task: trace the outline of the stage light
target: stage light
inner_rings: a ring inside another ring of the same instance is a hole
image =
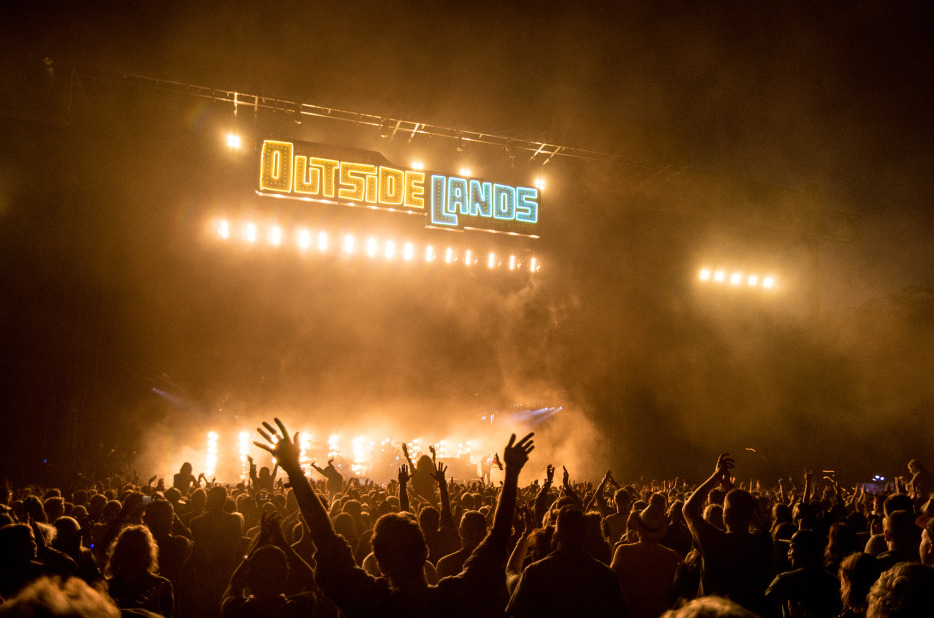
[[[248,223],[245,227],[245,231],[244,235],[247,242],[254,243],[257,239],[257,226],[252,223]]]
[[[710,280],[711,276],[711,271],[708,269],[702,269],[699,276],[700,280],[705,281],[706,281]]]
[[[466,249],[464,261],[467,266],[469,266],[473,263],[471,250],[468,249],[467,251]]]
[[[741,273],[737,272],[735,272],[731,275],[730,280],[730,284],[733,285],[738,285],[741,281],[742,277]]]
[[[459,170],[461,176],[466,177],[470,177],[471,175],[471,171],[469,168],[463,167]]]
[[[249,465],[248,461],[249,449],[249,432],[240,432],[238,436],[239,453],[241,465],[241,481],[245,482],[249,477]]]
[[[418,160],[412,162],[411,166],[413,170],[419,170],[419,171],[424,169],[424,166],[422,162]]]
[[[310,460],[307,455],[311,447],[311,434],[304,432],[299,434],[300,458],[300,466],[306,476],[309,474],[310,464]]]
[[[755,275],[750,275],[747,280],[747,284],[752,287],[756,286],[758,283],[758,277]]]
[[[297,235],[297,243],[300,249],[307,250],[310,246],[311,241],[311,237],[310,232],[306,229],[300,229]]]
[[[269,243],[275,246],[279,246],[281,244],[282,236],[282,229],[278,226],[271,226],[268,237]]]
[[[430,245],[426,247],[425,258],[426,262],[431,262],[436,258],[433,247]]]
[[[530,272],[537,272],[540,267],[540,266],[537,262],[536,258],[532,257],[530,261],[530,269],[529,267]]]
[[[221,220],[218,225],[218,234],[221,238],[225,239],[229,238],[230,231],[229,228],[229,222],[226,220]]]
[[[218,434],[212,431],[207,434],[207,452],[205,464],[205,476],[214,477],[218,456]]]
[[[386,259],[392,259],[395,254],[395,244],[392,240],[387,240],[385,247],[385,255]]]
[[[495,254],[491,252],[488,257],[488,267],[491,269],[495,267]]]
[[[453,260],[453,251],[449,246],[446,250],[445,255],[445,262],[450,264]]]
[[[328,440],[328,459],[334,458],[340,455],[340,436],[337,434],[332,434]]]
[[[509,268],[510,270],[514,270],[516,265],[516,260],[515,256],[510,256],[509,263]]]
[[[404,244],[403,256],[406,261],[410,261],[414,256],[414,248],[412,243],[408,242]]]
[[[535,179],[534,184],[535,187],[542,191],[544,190],[546,183],[544,178],[543,177],[539,177]]]
[[[773,287],[775,282],[773,277],[765,277],[762,284],[764,288],[765,288],[769,289]]]
[[[344,241],[344,249],[345,253],[352,254],[355,248],[355,238],[351,235],[346,235]]]
[[[227,146],[233,149],[239,149],[241,146],[241,139],[239,135],[230,132],[227,136]]]
[[[317,244],[320,251],[326,251],[328,247],[329,242],[329,238],[327,233],[323,231],[319,233],[318,238]]]
[[[376,255],[378,247],[377,246],[377,242],[375,238],[368,238],[366,245],[366,252],[368,256],[372,257]]]
[[[714,274],[714,281],[719,282],[723,282],[725,279],[725,275],[723,271],[722,271],[717,270]]]

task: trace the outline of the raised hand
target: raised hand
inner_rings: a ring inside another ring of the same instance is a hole
[[[441,463],[436,463],[436,469],[432,476],[437,481],[439,485],[443,485],[445,482],[445,473],[448,467]]]
[[[407,464],[400,464],[398,471],[398,480],[401,486],[407,484],[410,478]]]
[[[555,471],[555,467],[549,463],[546,468],[546,482],[550,484],[553,483]]]
[[[429,445],[429,449],[432,459],[432,463],[436,462],[436,451],[434,445]]]
[[[409,454],[407,445],[404,441],[402,444],[402,450],[404,455],[407,459],[409,458]]]
[[[569,486],[569,473],[565,466],[562,466],[563,472],[563,485],[565,486]]]
[[[730,472],[729,471],[735,467],[735,460],[729,456],[728,452],[719,456],[715,471],[715,474],[725,480],[729,480],[730,476]]]
[[[529,454],[534,448],[533,437],[535,433],[529,433],[517,442],[515,434],[512,434],[510,439],[507,445],[504,449],[504,454],[503,458],[506,464],[507,472],[514,472],[517,474],[527,462]]]
[[[257,432],[265,439],[268,445],[255,440],[254,445],[270,453],[287,473],[300,471],[300,450],[298,446],[299,432],[294,433],[294,438],[290,439],[288,432],[284,425],[279,419],[275,417],[274,422],[278,425],[278,430],[266,422],[261,423],[264,428],[257,428]]]

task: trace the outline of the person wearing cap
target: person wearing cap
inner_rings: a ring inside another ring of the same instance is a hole
[[[657,493],[652,495],[648,506],[640,512],[630,513],[627,527],[638,535],[638,542],[630,544],[621,544],[617,546],[611,566],[618,576],[630,618],[654,618],[669,609],[671,592],[676,571],[682,560],[679,553],[660,544],[668,531],[669,523],[664,509],[665,497]]]
[[[793,534],[789,544],[788,557],[793,570],[777,575],[769,586],[765,594],[767,604],[774,608],[781,607],[781,615],[786,618],[794,616],[805,615],[815,618],[831,618],[838,615],[842,609],[839,580],[823,568],[823,539],[816,531],[804,529]]]

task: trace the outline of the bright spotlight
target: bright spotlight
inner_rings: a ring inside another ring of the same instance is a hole
[[[375,238],[368,238],[366,245],[366,252],[368,256],[372,257],[376,255],[377,251],[377,242]]]
[[[425,256],[425,262],[431,262],[436,258],[433,247],[430,245],[426,247]]]
[[[413,161],[411,165],[414,170],[423,170],[424,166],[422,162],[418,160],[414,161]]]
[[[230,231],[229,230],[229,222],[226,220],[220,220],[218,227],[218,234],[221,238],[225,239],[229,238]]]
[[[765,277],[762,284],[764,288],[770,289],[770,288],[774,287],[774,278],[772,277]]]
[[[466,177],[470,177],[471,175],[471,171],[469,168],[463,167],[458,171],[460,171],[460,175]]]
[[[453,260],[453,251],[450,247],[446,249],[445,256],[445,262],[450,264]]]
[[[711,273],[709,269],[702,269],[699,276],[700,280],[704,281],[708,281],[711,277]]]
[[[256,225],[252,223],[248,223],[245,227],[244,235],[247,242],[254,243],[257,239],[257,229]]]
[[[714,281],[719,282],[723,282],[725,279],[725,275],[723,271],[716,271],[714,274]]]
[[[741,273],[736,272],[731,275],[730,280],[731,285],[738,285],[741,281],[742,278]]]
[[[327,250],[329,242],[328,233],[321,231],[318,236],[318,240],[317,244],[320,251],[324,251]]]
[[[465,264],[469,266],[473,263],[471,250],[467,249],[465,253],[465,257],[464,260]]]
[[[491,252],[488,257],[488,267],[492,269],[493,268],[495,267],[495,254]]]
[[[233,149],[239,149],[241,146],[241,140],[240,136],[234,133],[229,133],[226,140],[227,146]]]
[[[278,226],[274,226],[269,229],[268,239],[269,243],[275,246],[281,245],[282,235],[282,229]]]
[[[385,255],[386,259],[392,259],[395,255],[395,243],[390,240],[386,242],[385,249]]]
[[[514,270],[516,266],[516,260],[515,256],[510,256],[509,263],[509,268],[510,270]]]
[[[545,184],[545,179],[541,177],[539,177],[535,179],[534,184],[535,187],[542,191],[544,190],[546,183]]]
[[[750,275],[747,280],[747,284],[752,287],[756,286],[758,283],[758,277],[755,275]]]
[[[300,249],[307,250],[310,246],[311,241],[311,237],[310,232],[306,229],[299,229],[297,236],[297,243]]]
[[[538,263],[536,258],[532,257],[530,261],[530,272],[537,272],[540,268],[540,264]]]
[[[411,242],[407,242],[404,246],[403,252],[403,256],[406,261],[410,261],[414,256],[414,248]]]
[[[344,241],[344,249],[345,253],[352,254],[355,249],[355,238],[351,235],[346,235]]]

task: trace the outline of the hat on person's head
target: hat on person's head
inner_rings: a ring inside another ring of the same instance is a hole
[[[630,523],[638,533],[640,540],[647,541],[657,541],[662,539],[666,535],[668,527],[668,520],[663,508],[661,508],[657,502],[652,501],[652,503],[640,512],[631,514]]]
[[[815,531],[807,529],[797,530],[791,537],[790,545],[798,547],[817,553],[821,553],[825,544],[823,538]]]

